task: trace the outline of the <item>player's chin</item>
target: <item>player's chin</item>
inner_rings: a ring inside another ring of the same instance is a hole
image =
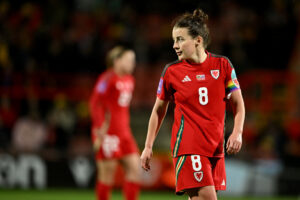
[[[185,59],[184,56],[180,55],[178,55],[178,60],[184,60]]]

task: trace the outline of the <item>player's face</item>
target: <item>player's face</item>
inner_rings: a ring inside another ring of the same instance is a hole
[[[132,51],[127,51],[117,60],[117,64],[121,71],[126,74],[131,74],[133,71],[135,67],[135,53]]]
[[[195,58],[196,52],[196,41],[189,35],[188,30],[189,29],[185,28],[174,27],[172,33],[173,40],[174,42],[173,47],[177,55],[179,60],[189,59],[193,59],[194,56]]]

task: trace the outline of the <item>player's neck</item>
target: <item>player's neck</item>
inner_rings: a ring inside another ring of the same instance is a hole
[[[207,57],[207,53],[204,51],[206,50],[201,48],[200,50],[196,51],[196,56],[195,54],[194,58],[186,59],[191,63],[195,63],[199,64],[203,63],[206,59]]]
[[[114,68],[114,70],[113,70],[115,74],[119,75],[117,76],[123,76],[127,74],[125,73],[120,69]]]

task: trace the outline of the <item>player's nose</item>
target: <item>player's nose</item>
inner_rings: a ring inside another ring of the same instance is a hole
[[[179,46],[177,42],[174,42],[173,44],[173,48],[174,50],[178,50],[179,48]]]

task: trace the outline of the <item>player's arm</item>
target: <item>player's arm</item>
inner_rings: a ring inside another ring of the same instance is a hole
[[[100,91],[96,89],[95,88],[89,102],[90,113],[91,115],[93,127],[92,132],[93,143],[93,147],[95,151],[98,151],[104,138],[104,137],[108,130],[110,122],[110,114],[106,108],[104,100],[108,97],[106,97],[107,88],[102,87]],[[102,111],[105,110],[105,112]]]
[[[242,146],[242,135],[244,122],[245,116],[245,108],[243,99],[240,88],[239,89],[232,92],[230,100],[234,115],[234,127],[232,133],[229,138],[227,142],[226,148],[228,154],[234,154],[239,152]]]
[[[104,120],[100,126],[96,126],[92,131],[95,136],[93,144],[93,147],[94,151],[98,151],[100,148],[106,134],[108,130],[110,122],[110,114],[109,112],[105,112],[105,116]]]
[[[149,121],[147,135],[145,145],[145,147],[141,155],[141,164],[143,169],[147,171],[150,170],[150,161],[152,154],[152,147],[161,125],[166,113],[168,107],[169,101],[165,101],[158,98],[157,98],[152,111]]]

